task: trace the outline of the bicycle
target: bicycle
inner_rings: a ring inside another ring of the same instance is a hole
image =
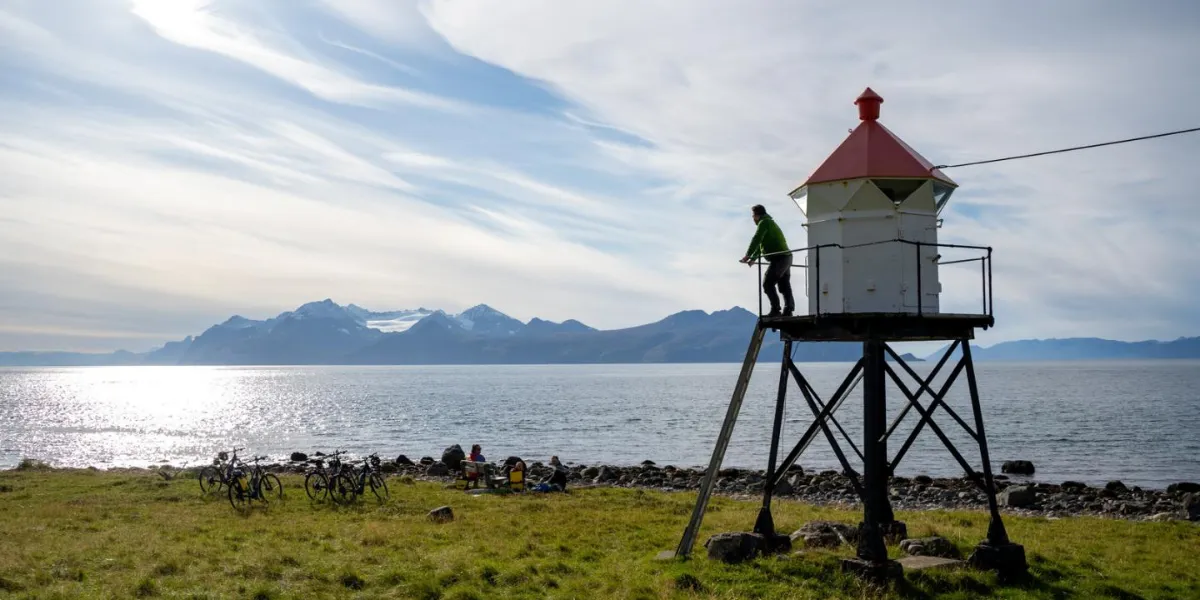
[[[268,458],[264,456],[257,456],[251,459],[254,464],[249,469],[249,480],[244,466],[233,470],[233,475],[229,484],[228,494],[231,505],[236,509],[240,510],[246,506],[250,500],[258,500],[264,504],[268,504],[268,497],[274,495],[282,501],[283,495],[283,490],[281,482],[277,476],[272,473],[268,473],[259,465],[259,461]]]
[[[330,481],[342,471],[342,465],[339,456],[346,454],[339,449],[326,457],[318,460],[305,477],[305,491],[311,501],[319,501],[329,496]],[[330,468],[326,469],[326,459]]]
[[[221,488],[227,486],[232,479],[233,471],[239,466],[245,466],[237,457],[237,452],[244,450],[246,448],[235,448],[232,452],[232,458],[227,461],[228,455],[225,451],[219,452],[213,464],[200,469],[198,476],[200,486],[203,494],[208,494],[220,492]]]
[[[346,470],[339,474],[333,487],[334,492],[341,497],[340,502],[335,496],[335,502],[342,504],[352,503],[369,488],[376,497],[378,502],[383,502],[388,499],[389,493],[383,476],[380,470],[380,458],[376,452],[363,461],[361,468],[356,473],[353,468]]]

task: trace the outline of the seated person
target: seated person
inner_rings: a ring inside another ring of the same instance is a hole
[[[474,444],[471,449],[471,453],[467,459],[473,462],[486,462],[485,458],[481,451],[481,446],[478,444]]]
[[[557,487],[560,491],[565,491],[567,486],[569,471],[559,460],[556,454],[550,458],[550,466],[554,469],[553,473],[543,482],[553,487]]]

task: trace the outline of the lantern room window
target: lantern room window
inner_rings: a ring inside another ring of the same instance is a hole
[[[955,188],[943,182],[934,180],[933,185],[933,191],[936,204],[936,214],[940,215],[940,213],[948,201]]]
[[[891,179],[875,178],[870,180],[895,204],[900,204],[925,183],[925,179]]]

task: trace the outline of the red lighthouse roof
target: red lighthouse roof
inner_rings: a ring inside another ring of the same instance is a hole
[[[854,103],[858,106],[861,123],[843,142],[812,174],[803,185],[860,178],[933,178],[957,187],[957,184],[940,171],[933,168],[932,164],[879,122],[879,108],[884,99],[868,87]]]

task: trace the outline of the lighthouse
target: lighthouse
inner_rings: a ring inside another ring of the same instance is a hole
[[[810,250],[806,256],[809,314],[836,313],[900,313],[937,314],[941,289],[938,277],[938,241],[939,215],[958,185],[879,121],[882,97],[868,87],[855,101],[860,122],[850,134],[790,196],[804,214]]]
[[[809,246],[792,251],[794,265],[805,270],[809,305],[807,314],[759,316],[688,525],[676,549],[659,556],[684,557],[690,555],[768,331],[778,333],[783,345],[762,503],[753,531],[724,539],[764,553],[787,552],[791,541],[778,531],[771,510],[775,489],[789,477],[789,470],[813,443],[823,439],[835,454],[846,482],[863,505],[863,518],[857,527],[855,556],[842,562],[844,569],[874,580],[903,576],[903,564],[890,558],[888,547],[907,537],[906,525],[895,518],[887,487],[918,436],[927,431],[935,435],[955,461],[988,498],[988,532],[967,560],[974,567],[996,571],[1004,580],[1027,572],[1024,548],[1010,540],[1000,514],[984,422],[981,397],[970,349],[975,329],[992,327],[992,248],[939,242],[940,214],[958,185],[879,121],[883,98],[868,87],[856,100],[859,124],[789,197],[804,213]],[[863,353],[836,389],[822,396],[793,359],[793,344],[815,342],[859,342]],[[971,267],[979,277],[977,313],[941,311],[940,269]],[[892,342],[947,341],[939,361],[926,373],[916,372],[892,346]],[[795,410],[813,418],[791,450],[781,456],[784,414],[789,389],[798,389],[803,400]],[[862,437],[857,445],[838,421],[838,411],[861,383]],[[971,465],[942,428],[960,426],[978,449],[979,466]],[[970,405],[954,407],[950,390],[965,379]],[[905,436],[897,428],[906,420],[918,422]],[[968,257],[944,260],[942,252],[950,249]],[[889,425],[888,401],[900,410]],[[855,452],[843,452],[843,443]]]

